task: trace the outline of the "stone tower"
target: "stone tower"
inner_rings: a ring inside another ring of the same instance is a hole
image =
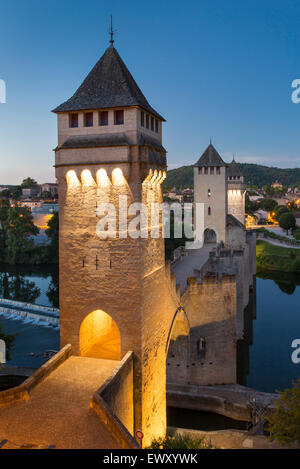
[[[204,243],[217,242],[226,242],[226,227],[227,205],[227,183],[226,164],[216,150],[212,144],[210,144],[194,166],[194,199],[195,203],[204,203]]]
[[[161,183],[165,177],[166,161],[166,152],[162,144],[162,125],[164,118],[151,107],[114,47],[112,43],[72,97],[54,110],[58,117],[58,145],[55,151],[56,174],[59,184],[59,208],[60,236],[59,240],[60,282],[61,347],[70,342],[74,354],[92,357],[119,360],[131,349],[134,353],[134,427],[129,429],[132,433],[139,427],[145,434],[144,445],[150,444],[152,438],[164,435],[166,428],[166,346],[172,317],[177,309],[177,297],[170,295],[170,282],[165,268],[164,243],[161,233],[161,218],[154,227],[159,230],[157,237],[128,237],[128,222],[135,224],[134,213],[126,211],[131,203],[142,202],[148,207],[154,202],[162,202]],[[112,204],[117,213],[117,223],[108,224],[107,238],[99,236],[97,228],[104,215],[103,204]],[[149,224],[146,236],[153,227]]]
[[[245,224],[245,198],[246,190],[244,182],[244,178],[234,158],[228,166],[227,170],[228,184],[228,213],[232,215],[236,218],[243,224]]]

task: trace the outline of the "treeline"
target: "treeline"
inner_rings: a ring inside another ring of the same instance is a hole
[[[245,179],[246,184],[249,186],[260,188],[266,185],[269,185],[276,181],[288,187],[300,187],[300,168],[289,169],[285,169],[254,164],[240,163],[238,165]],[[183,166],[178,168],[168,171],[166,180],[162,183],[165,191],[174,187],[179,188],[193,188],[193,166]]]
[[[4,198],[0,200],[0,263],[17,264],[41,264],[58,263],[58,213],[55,213],[48,223],[48,228],[46,232],[50,242],[49,245],[45,245],[35,246],[32,236],[39,234],[39,228],[34,225],[33,217],[30,210],[25,207],[20,207],[17,203],[11,207],[9,201]]]

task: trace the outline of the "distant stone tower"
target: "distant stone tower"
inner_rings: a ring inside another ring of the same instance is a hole
[[[228,213],[232,215],[237,219],[243,224],[245,224],[245,198],[246,190],[244,182],[244,178],[234,158],[228,166],[227,170],[228,184]]]
[[[194,166],[194,203],[204,203],[204,243],[226,242],[226,227],[227,205],[227,181],[226,164],[216,150],[212,144],[210,144]]]
[[[166,350],[170,326],[178,305],[177,295],[170,294],[170,281],[166,273],[164,254],[164,241],[161,235],[161,221],[157,221],[159,236],[155,238],[128,238],[126,223],[133,221],[133,215],[128,215],[127,206],[134,202],[143,202],[149,207],[152,202],[162,202],[161,183],[165,177],[166,161],[166,152],[162,145],[162,127],[163,117],[151,107],[111,42],[110,46],[72,97],[54,110],[58,117],[58,145],[55,151],[56,175],[59,182],[59,202],[60,236],[59,240],[60,282],[61,347],[70,342],[74,354],[92,357],[120,360],[129,349],[135,353],[134,372],[134,426],[128,429],[133,433],[139,427],[145,434],[144,445],[150,444],[152,438],[164,435],[166,430]],[[96,232],[97,225],[100,219],[95,213],[102,203],[111,203],[117,211],[117,222],[123,222],[122,228],[110,226],[110,238],[100,239]],[[128,196],[128,202],[123,205],[119,203],[119,195]]]

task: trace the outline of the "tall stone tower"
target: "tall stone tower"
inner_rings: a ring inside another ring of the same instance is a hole
[[[228,184],[228,213],[232,215],[236,218],[243,224],[245,224],[245,200],[246,188],[244,182],[244,178],[234,158],[228,166],[227,170]]]
[[[227,205],[227,166],[212,144],[210,144],[194,166],[194,203],[204,203],[204,243],[222,242],[226,243],[226,227]]]
[[[61,346],[71,342],[73,354],[85,356],[119,360],[131,349],[134,353],[134,427],[129,430],[140,428],[144,433],[146,446],[152,438],[164,435],[166,428],[166,370],[166,346],[171,320],[177,306],[174,296],[170,295],[164,256],[164,243],[161,233],[161,219],[153,226],[149,223],[143,237],[130,237],[127,223],[135,224],[134,214],[126,209],[134,202],[143,202],[149,209],[152,202],[162,202],[161,183],[165,177],[166,161],[166,152],[162,144],[162,125],[164,118],[151,107],[114,47],[112,41],[110,46],[72,97],[54,110],[58,117],[58,145],[55,151],[56,174],[59,184],[59,206],[60,236],[59,240],[60,282]],[[101,237],[97,229],[104,213],[102,204],[112,204],[117,216],[117,223],[109,223],[108,238]],[[154,226],[159,235],[151,238],[146,236]]]

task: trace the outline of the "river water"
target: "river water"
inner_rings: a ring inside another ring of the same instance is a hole
[[[248,338],[241,348],[239,359],[240,364],[239,383],[267,392],[273,392],[277,389],[281,390],[291,386],[292,381],[300,377],[300,365],[293,364],[291,358],[292,350],[291,345],[293,340],[300,337],[300,276],[281,274],[265,274],[264,278],[256,277],[256,302],[254,294],[253,303],[246,318],[247,326],[246,334]],[[29,268],[0,266],[0,296],[26,302],[49,306],[58,307],[58,276],[57,267],[53,269],[38,267]],[[59,346],[59,331],[50,327],[46,327],[18,320],[5,319],[0,315],[0,323],[6,333],[17,333],[9,364],[37,367],[46,360],[40,356],[33,356],[27,355],[33,353],[38,354],[50,349],[58,350]],[[256,308],[256,319],[251,318]]]

